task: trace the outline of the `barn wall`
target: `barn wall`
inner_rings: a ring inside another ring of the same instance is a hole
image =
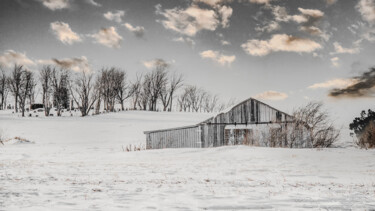
[[[176,148],[199,148],[216,147],[226,145],[225,134],[225,128],[227,124],[248,124],[255,128],[254,133],[254,137],[258,140],[257,145],[262,146],[266,146],[270,145],[267,141],[269,134],[269,129],[264,129],[268,127],[256,123],[273,122],[269,125],[279,125],[282,121],[285,126],[281,129],[286,133],[288,128],[293,128],[293,125],[287,126],[291,123],[284,123],[292,120],[291,116],[257,100],[251,98],[240,103],[229,110],[207,120],[197,125],[188,127],[146,132],[147,149]],[[294,143],[296,147],[303,147],[306,142],[304,141],[300,143]]]
[[[152,149],[175,148],[202,148],[202,134],[201,126],[192,126],[190,127],[171,129],[146,133],[146,145],[147,149]]]
[[[220,123],[232,124],[237,123],[241,124],[245,123],[254,124],[257,122],[282,122],[291,121],[292,117],[285,113],[271,107],[257,100],[251,98],[235,106],[227,112],[219,114],[213,118],[206,121],[208,125],[204,127],[204,133],[205,147],[216,146],[222,146],[226,144],[224,139],[225,133],[225,124]],[[211,125],[208,123],[214,123]]]

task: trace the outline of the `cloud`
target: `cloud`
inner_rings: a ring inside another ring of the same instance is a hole
[[[150,61],[144,61],[142,62],[144,66],[148,69],[153,69],[158,66],[165,67],[165,68],[170,66],[172,64],[168,62],[167,62],[163,59],[157,58],[159,59],[148,60]]]
[[[173,39],[173,41],[178,42],[183,42],[190,46],[191,47],[195,46],[195,41],[188,37],[184,38],[185,37],[180,37]]]
[[[328,88],[342,88],[350,86],[358,82],[358,80],[356,79],[346,79],[339,78],[330,80],[320,83],[316,83],[308,87],[310,89]]]
[[[228,65],[235,61],[236,57],[233,55],[225,55],[218,52],[218,51],[207,50],[202,52],[201,51],[200,56],[203,58],[207,58],[212,60],[223,66]]]
[[[245,43],[241,45],[245,52],[251,55],[256,56],[264,56],[274,52],[282,51],[286,52],[309,53],[321,48],[323,47],[319,44],[309,39],[295,37],[284,34],[274,34],[270,40],[257,40],[255,39],[249,40]]]
[[[93,0],[86,0],[87,3],[97,7],[101,7],[102,5],[98,3]]]
[[[112,48],[120,48],[120,44],[123,38],[118,34],[115,27],[111,27],[107,28],[102,28],[98,33],[90,35],[90,36],[94,38],[96,42],[105,46]]]
[[[338,57],[334,57],[330,59],[333,67],[338,67],[339,65],[339,58]]]
[[[156,14],[162,15],[166,19],[162,20],[158,20],[165,28],[188,36],[195,36],[197,32],[203,30],[214,31],[221,24],[224,28],[229,26],[229,18],[232,13],[232,8],[225,6],[218,6],[213,9],[203,9],[194,4],[190,5],[187,9],[182,9],[177,7],[172,9],[166,9],[163,11],[159,3],[156,7]]]
[[[338,1],[336,0],[325,0],[327,5],[332,5],[336,3]]]
[[[136,37],[141,38],[144,36],[145,31],[144,27],[140,26],[137,26],[135,27],[128,23],[124,23],[126,24],[123,24],[127,29],[133,33]]]
[[[286,93],[285,93],[274,91],[267,91],[256,95],[254,98],[262,100],[283,100],[289,97],[288,96]]]
[[[261,32],[268,31],[266,32],[271,32],[277,30],[279,30],[281,28],[278,22],[274,21],[269,22],[267,25],[266,25],[263,27],[256,27],[255,30]]]
[[[116,12],[112,12],[108,11],[107,13],[103,14],[103,15],[107,20],[114,21],[118,23],[121,23],[122,22],[122,18],[125,14],[125,12],[121,10],[117,10]]]
[[[226,46],[227,45],[231,45],[231,43],[230,42],[225,40],[221,40],[220,43],[221,41],[221,45]]]
[[[72,31],[70,27],[67,23],[57,21],[51,23],[50,26],[58,40],[60,40],[62,43],[71,45],[72,44],[76,42],[81,42],[82,40],[80,36],[76,33]]]
[[[27,67],[30,66],[34,66],[35,64],[32,60],[27,57],[25,53],[21,53],[11,50],[7,50],[1,55],[0,56],[0,65],[7,67],[11,67],[16,64],[21,65],[23,65]]]
[[[330,54],[341,54],[345,53],[350,54],[356,54],[360,52],[360,49],[358,47],[350,48],[345,48],[340,45],[340,43],[336,42],[333,43],[335,50],[336,51]]]
[[[215,6],[220,4],[229,3],[233,1],[231,0],[193,0],[194,3],[203,3],[210,6]]]
[[[271,9],[272,9],[272,13],[274,16],[276,21],[281,22],[288,22],[291,18],[290,14],[289,16],[286,9],[287,8],[280,6],[272,6]]]
[[[218,13],[221,15],[221,23],[223,28],[225,28],[229,27],[229,18],[232,16],[233,10],[231,7],[227,6],[223,6],[218,9]]]
[[[44,6],[53,11],[58,10],[69,8],[70,6],[69,0],[40,0]]]
[[[366,21],[372,25],[373,24],[375,24],[375,1],[373,0],[360,0],[356,6],[357,9],[360,13],[362,17],[362,19]]]
[[[347,86],[347,87],[339,89],[333,89],[329,92],[329,96],[332,97],[350,97],[348,98],[357,97],[375,97],[375,67],[371,67],[367,72],[362,73],[362,75],[354,77],[351,79],[358,81],[355,83]]]
[[[263,4],[268,4],[273,0],[249,0],[250,3]]]
[[[88,60],[85,56],[81,56],[80,58],[72,58],[56,59],[56,58],[49,60],[37,60],[38,64],[45,65],[55,65],[61,68],[66,69],[72,70],[76,72],[83,71],[88,72],[92,71],[91,70]]]

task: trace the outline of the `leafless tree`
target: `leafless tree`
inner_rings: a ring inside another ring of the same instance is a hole
[[[137,75],[135,80],[131,85],[131,89],[133,104],[133,109],[135,110],[137,109],[138,101],[139,103],[140,96],[142,89],[142,75]]]
[[[102,69],[101,74],[101,95],[103,96],[104,106],[104,110],[113,112],[114,110],[114,106],[116,101],[115,80],[116,75],[115,74],[116,69],[114,67],[107,69]]]
[[[178,76],[175,72],[170,78],[168,82],[167,80],[160,93],[160,98],[162,102],[163,106],[163,111],[166,111],[169,106],[169,111],[173,110],[172,109],[173,100],[175,92],[182,86],[183,78],[181,74],[179,75]]]
[[[61,116],[61,111],[63,108],[68,106],[69,102],[69,87],[68,89],[69,81],[69,71],[64,69],[59,69],[54,68],[52,71],[51,76],[51,84],[53,92],[54,106],[56,107],[57,111],[57,116]]]
[[[127,80],[127,74],[125,71],[119,70],[115,70],[114,75],[115,73],[114,82],[114,88],[116,99],[120,102],[121,106],[121,110],[124,111],[124,104],[125,100],[132,96],[132,92],[133,90],[129,86]]]
[[[312,147],[316,148],[317,147],[330,147],[334,142],[338,140],[339,136],[339,131],[334,127],[333,123],[330,119],[327,111],[323,110],[323,104],[320,102],[311,102],[304,106],[300,107],[293,112],[295,126],[300,127],[302,124],[309,132],[309,139],[311,142]]]
[[[151,100],[151,78],[150,74],[146,74],[143,79],[142,84],[141,90],[140,92],[138,104],[142,111],[143,110],[147,110],[147,106]]]
[[[8,79],[9,88],[14,98],[15,102],[15,111],[17,114],[18,110],[18,104],[21,88],[23,80],[22,81],[22,76],[25,71],[22,65],[19,65],[15,64],[10,77]]]
[[[204,98],[203,103],[204,111],[206,112],[210,112],[208,113],[214,112],[215,109],[218,103],[218,96],[216,95],[212,95],[208,93],[207,93]]]
[[[33,87],[35,87],[35,85],[34,76],[32,72],[26,70],[21,72],[21,81],[19,89],[19,93],[18,98],[19,96],[19,102],[22,113],[22,118],[23,116],[24,118],[26,101],[29,96],[31,92]]]
[[[9,89],[8,88],[7,82],[8,78],[5,73],[5,72],[0,65],[0,110],[2,110],[6,108],[6,102]]]
[[[159,63],[161,64],[157,64],[154,70],[146,75],[150,81],[150,91],[149,106],[149,110],[154,111],[156,111],[157,102],[159,98],[161,92],[163,88],[167,82],[167,74],[166,70],[168,66],[164,63]]]
[[[51,67],[49,66],[45,66],[40,70],[39,74],[41,83],[42,91],[42,101],[44,108],[45,116],[49,116],[50,110],[52,106],[52,104],[50,100],[52,92],[53,92],[52,85],[52,73],[53,71]]]
[[[97,94],[94,89],[93,74],[87,73],[85,71],[81,71],[77,76],[74,81],[70,83],[70,87],[71,95],[74,101],[79,107],[82,116],[86,116],[88,115],[90,110],[96,101],[97,99]]]

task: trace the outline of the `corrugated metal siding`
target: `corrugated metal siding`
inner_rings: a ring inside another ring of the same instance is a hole
[[[192,127],[172,129],[147,133],[147,137],[146,142],[147,149],[153,149],[174,148],[202,148],[202,143],[201,141],[202,137],[201,132],[202,134],[201,126],[194,126]]]

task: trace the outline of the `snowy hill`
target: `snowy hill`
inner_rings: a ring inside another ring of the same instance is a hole
[[[19,136],[31,142],[16,139],[0,147],[0,210],[154,210],[245,210],[249,209],[290,210],[313,209],[350,209],[369,210],[375,208],[375,151],[350,148],[322,149],[295,149],[236,146],[200,149],[172,149],[129,152],[123,151],[122,146],[144,142],[145,138],[142,131],[194,124],[211,116],[206,114],[178,113],[163,113],[130,111],[82,118],[78,117],[29,117],[21,118],[9,113],[0,113],[0,126],[7,137]]]

